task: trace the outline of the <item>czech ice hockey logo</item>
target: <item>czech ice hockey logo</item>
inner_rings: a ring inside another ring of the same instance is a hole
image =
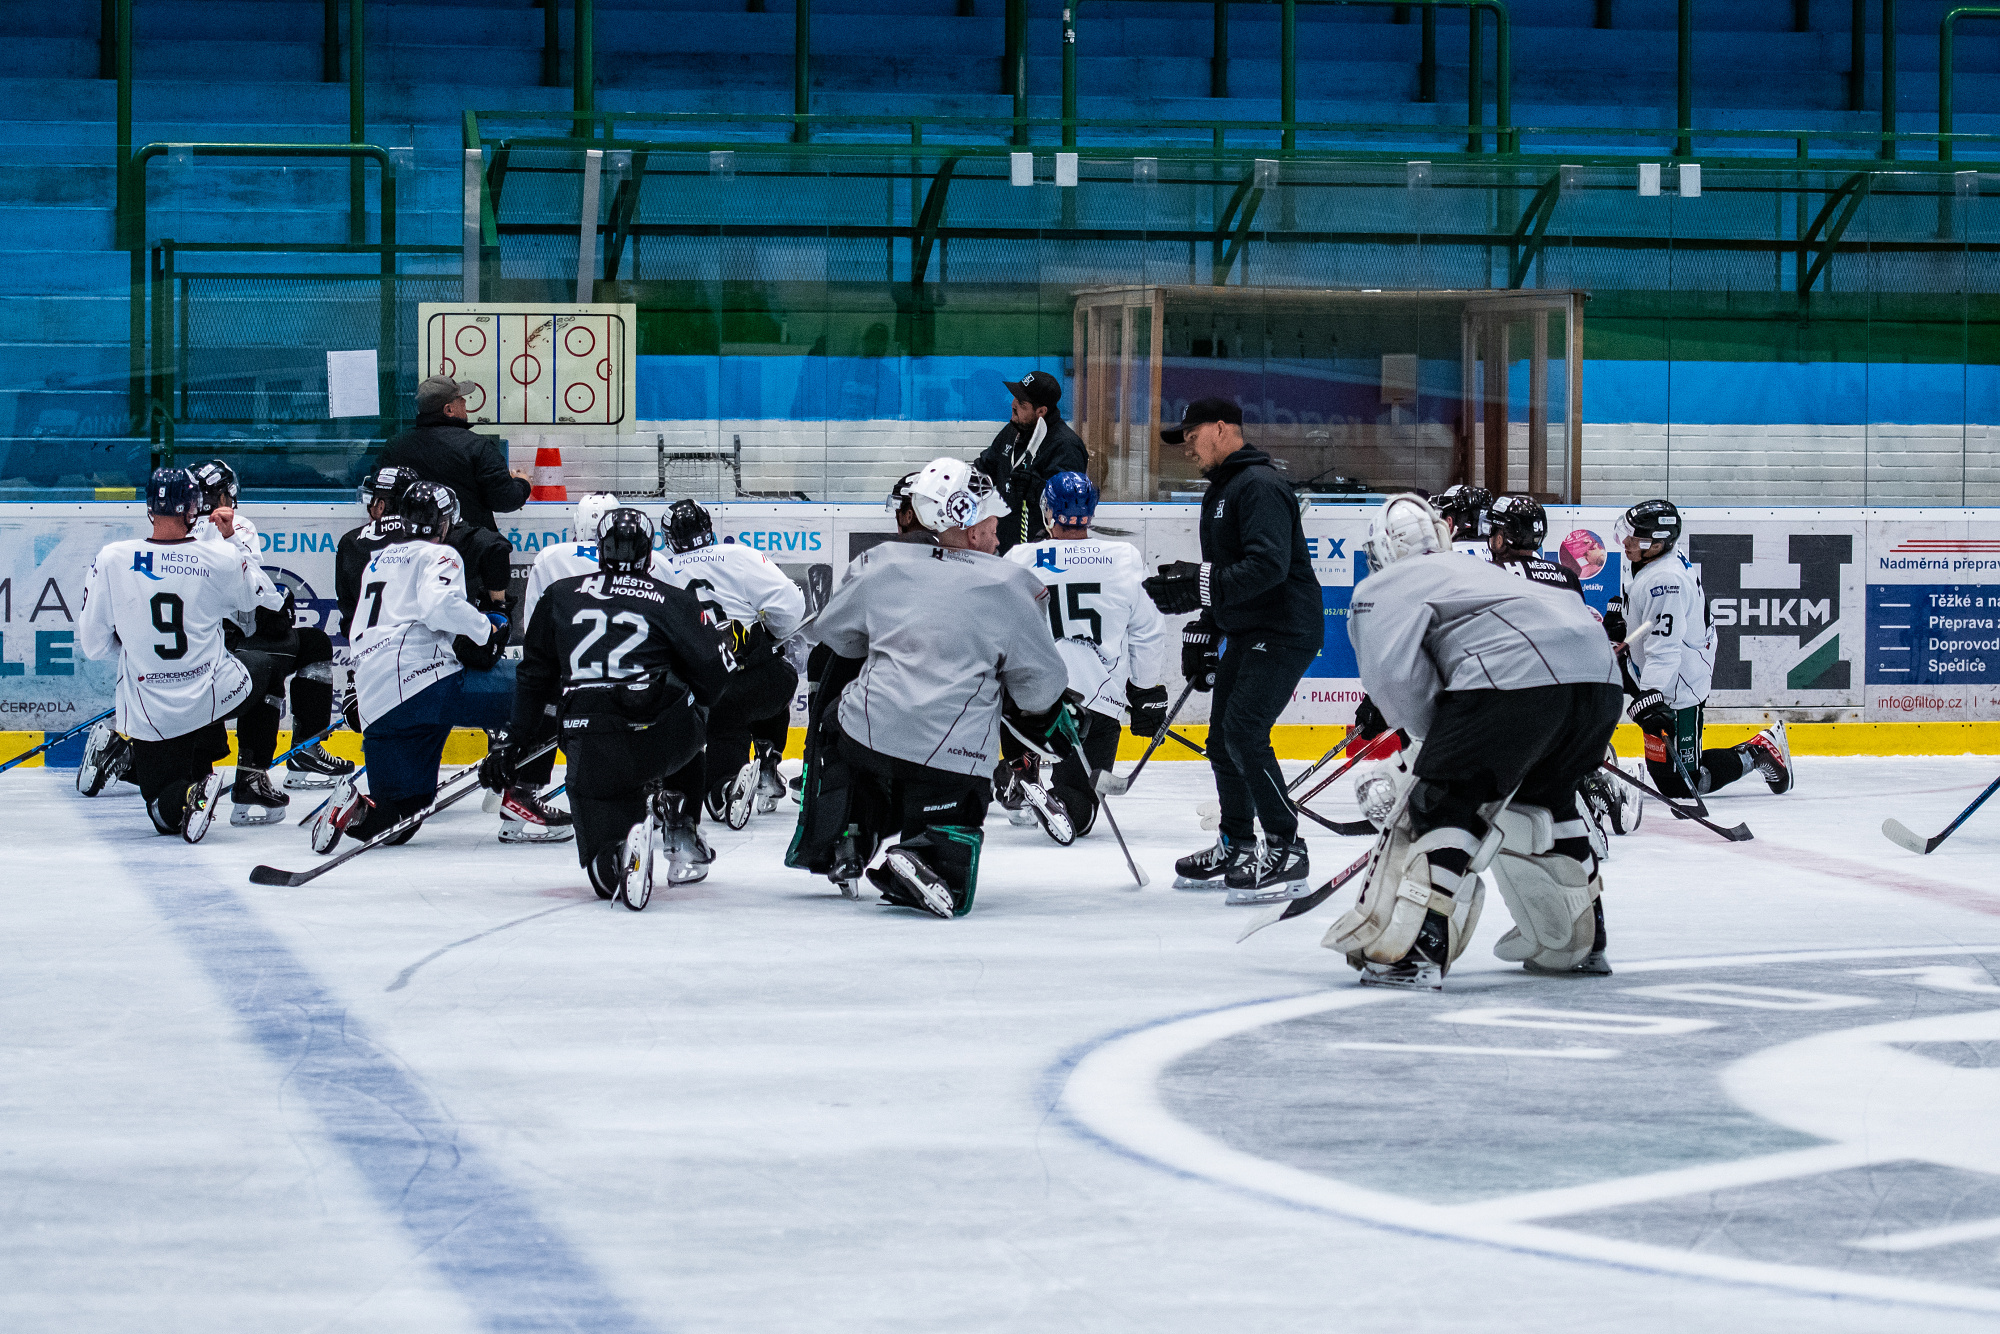
[[[968,490],[958,490],[950,494],[943,503],[942,509],[945,516],[954,527],[969,527],[975,522],[980,505],[979,498]]]
[[[1441,995],[1385,995],[1354,986],[1183,1017],[1109,1039],[1064,1071],[1063,1110],[1087,1133],[1171,1169],[1304,1207],[1416,1231],[1611,1265],[1879,1301],[2000,1312],[2000,1270],[1990,1260],[2000,1235],[2000,1144],[1991,1133],[2000,1101],[2000,944],[1622,962],[1602,984],[1544,984],[1517,974],[1475,972]],[[1257,1115],[1246,1117],[1229,1083],[1256,1091]],[[1418,1148],[1443,1124],[1453,1128],[1430,1150]]]

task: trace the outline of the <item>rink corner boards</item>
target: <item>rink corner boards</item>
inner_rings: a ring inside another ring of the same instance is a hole
[[[1847,756],[2000,755],[2000,721],[1930,721],[1926,722],[1787,722],[1788,736],[1793,754]],[[1273,729],[1273,744],[1281,760],[1315,760],[1343,737],[1344,727],[1282,724]],[[447,745],[443,761],[451,766],[475,762],[486,754],[485,734],[458,728]],[[43,731],[0,730],[0,764],[41,744],[49,735]],[[1705,745],[1732,746],[1754,735],[1760,725],[1717,723],[1706,728]],[[343,730],[326,741],[327,750],[358,762],[363,758],[359,738]],[[1612,741],[1619,755],[1633,758],[1641,753],[1640,733],[1629,723],[1620,726]],[[56,751],[32,758],[19,767],[39,767],[53,754],[55,767],[74,767],[76,756],[65,752],[80,749],[81,736]],[[1126,732],[1120,737],[1119,760],[1136,761],[1145,749],[1144,742]],[[1155,754],[1155,761],[1201,761],[1194,752],[1176,747]],[[1206,745],[1207,726],[1187,723],[1174,729],[1198,744]],[[803,728],[792,728],[785,755],[796,760],[802,752]],[[221,764],[235,764],[235,732],[230,732],[231,753]],[[279,754],[291,746],[290,732],[280,733]]]

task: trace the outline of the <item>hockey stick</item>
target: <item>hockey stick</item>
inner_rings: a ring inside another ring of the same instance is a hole
[[[1367,820],[1344,822],[1333,821],[1308,810],[1304,804],[1363,761],[1372,758],[1382,738],[1394,733],[1383,733],[1364,742],[1361,751],[1302,797],[1292,797],[1288,786],[1287,799],[1295,812],[1342,836],[1371,835],[1378,831],[1373,823]],[[1213,820],[1219,818],[1219,804],[1205,803],[1198,807],[1204,829],[1214,828]],[[1337,750],[1345,747],[1346,741]]]
[[[1169,734],[1174,720],[1195,689],[1191,681],[1184,689],[1169,714],[1160,732],[1156,734],[1130,774],[1122,778],[1109,770],[1098,773],[1094,781],[1097,792],[1102,796],[1126,794],[1147,763]]]
[[[1358,731],[1358,726],[1350,726],[1340,742],[1330,749],[1311,765],[1287,784],[1287,794],[1295,792],[1316,773],[1349,745]]]
[[[1169,729],[1168,734],[1172,739],[1204,758],[1208,757],[1207,749],[1182,734]]]
[[[105,719],[115,714],[115,707],[106,710],[71,729],[27,751],[0,765],[0,773],[16,766]]]
[[[306,884],[327,872],[407,831],[412,831],[426,819],[442,811],[480,788],[475,782],[444,797],[435,798],[429,806],[402,819],[389,829],[308,871],[290,872],[266,865],[255,866],[249,876],[251,883],[259,885],[297,887]],[[480,766],[471,764],[445,782],[447,788],[469,776],[476,777]],[[525,759],[532,760],[555,748],[558,743],[553,739]]]
[[[1643,793],[1666,805],[1676,818],[1692,820],[1729,841],[1736,842],[1749,841],[1754,837],[1747,824],[1740,823],[1732,828],[1725,828],[1682,806],[1609,762],[1600,762],[1600,768]]]
[[[303,826],[311,821],[332,799],[331,793],[310,811],[305,814],[298,823]],[[367,771],[367,766],[364,762],[353,774],[345,776],[349,779],[358,779]]]
[[[1927,855],[1934,850],[1989,799],[1996,791],[2000,791],[2000,779],[1996,779],[1940,833],[1928,839],[1922,839],[1900,822],[1892,818],[1885,821],[1882,827],[1883,834],[1899,845],[1919,855]]]
[[[1375,853],[1373,849],[1338,873],[1325,884],[1310,894],[1288,902],[1254,922],[1238,937],[1237,943],[1241,943],[1252,935],[1275,923],[1302,915],[1321,905],[1357,874],[1364,869]]]
[[[288,760],[294,755],[315,745],[345,725],[345,719],[337,719],[325,729],[304,741],[297,744],[271,761],[269,765],[265,766],[266,771],[274,769]]]
[[[1109,807],[1108,800],[1100,797],[1099,802],[1100,808],[1111,827],[1127,863],[1137,883],[1137,888],[1144,889],[1149,885],[1149,878],[1136,862]]]
[[[1300,807],[1365,760],[1380,757],[1376,754],[1383,740],[1396,735],[1394,731],[1386,731],[1366,741],[1360,751],[1301,797],[1294,798],[1294,805]]]

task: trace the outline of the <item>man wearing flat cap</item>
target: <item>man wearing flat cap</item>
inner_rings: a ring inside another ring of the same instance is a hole
[[[1213,690],[1208,751],[1222,812],[1217,846],[1178,860],[1178,886],[1227,888],[1238,903],[1302,896],[1309,887],[1310,864],[1269,733],[1324,641],[1324,609],[1295,494],[1266,453],[1244,442],[1240,407],[1227,399],[1209,398],[1190,403],[1180,425],[1161,430],[1164,443],[1182,445],[1207,480],[1199,524],[1200,562],[1173,561],[1143,585],[1163,614],[1200,613],[1183,627],[1182,673],[1197,690]]]
[[[459,523],[498,531],[495,512],[517,512],[528,499],[532,488],[528,473],[507,467],[504,440],[473,432],[468,425],[467,395],[481,392],[475,384],[457,382],[441,374],[422,381],[416,392],[418,415],[412,429],[389,441],[376,465],[410,468],[419,479],[450,487],[460,504]]]
[[[1060,471],[1088,472],[1088,452],[1084,443],[1062,418],[1058,409],[1062,388],[1055,376],[1039,370],[1026,373],[1019,382],[1004,382],[1013,396],[1011,419],[974,463],[976,468],[990,478],[1010,508],[999,524],[998,551],[1002,555],[1014,545],[1045,540],[1048,536],[1041,512],[1041,496],[1048,481]]]

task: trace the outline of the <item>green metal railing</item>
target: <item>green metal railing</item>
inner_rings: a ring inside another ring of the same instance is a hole
[[[1951,161],[1953,154],[1953,145],[1956,138],[1951,132],[1953,120],[1953,76],[1955,27],[1961,19],[2000,19],[2000,7],[1986,6],[1961,6],[1949,10],[1943,17],[1940,27],[1940,61],[1938,79],[1938,160]]]

